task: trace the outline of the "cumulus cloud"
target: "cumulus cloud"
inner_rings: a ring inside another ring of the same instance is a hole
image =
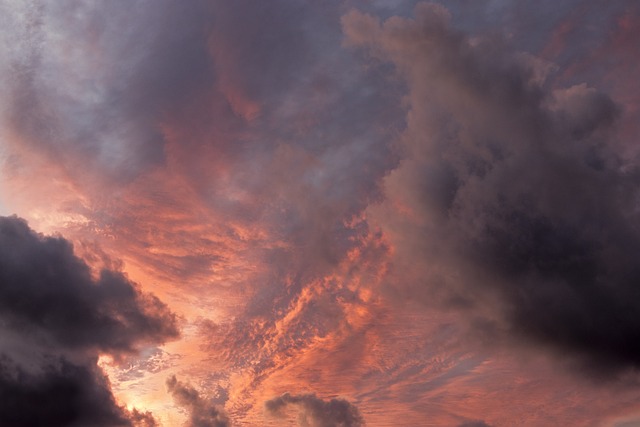
[[[175,402],[187,410],[189,417],[186,427],[227,427],[232,425],[224,410],[201,396],[197,390],[188,384],[178,381],[176,377],[172,376],[166,382],[169,393],[173,396]]]
[[[40,372],[30,373],[15,365],[4,356],[0,362],[0,396],[3,400],[0,404],[0,423],[9,426],[30,426],[45,425],[54,427],[95,425],[96,426],[127,426],[131,425],[124,411],[116,405],[105,377],[95,366],[74,364],[64,359],[58,360],[51,360],[49,364],[39,367]]]
[[[158,427],[158,424],[152,413],[147,411],[140,411],[134,408],[130,411],[128,415],[131,421],[135,427]]]
[[[14,426],[50,425],[55,426],[152,426],[154,421],[150,414],[135,412],[130,413],[118,406],[105,376],[97,365],[98,354],[109,354],[114,357],[135,352],[141,346],[176,338],[178,334],[175,316],[157,298],[143,293],[120,272],[104,270],[96,280],[92,277],[89,267],[74,254],[71,244],[61,237],[46,237],[33,232],[24,221],[16,217],[1,217],[0,223],[0,328],[3,338],[0,348],[0,424]]]
[[[89,267],[74,255],[72,245],[62,237],[43,237],[32,231],[24,221],[14,217],[5,217],[0,220],[0,316],[5,326],[26,336],[41,341],[43,345],[84,350],[90,349],[113,353],[134,351],[138,344],[163,341],[168,338],[175,338],[178,334],[175,317],[162,302],[152,295],[144,294],[120,272],[102,269],[97,279],[93,280]]]
[[[292,395],[287,392],[282,395],[265,402],[266,411],[273,416],[281,417],[285,417],[284,409],[288,406],[293,406],[299,409],[298,425],[305,427],[358,427],[364,425],[364,421],[357,407],[346,400],[337,398],[333,398],[327,401],[319,398],[314,394],[308,394]]]
[[[374,61],[393,64],[408,86],[410,107],[406,131],[400,139],[408,158],[385,181],[388,200],[370,211],[388,233],[414,280],[401,285],[402,292],[425,301],[448,301],[463,306],[479,305],[484,297],[496,294],[510,333],[585,357],[597,368],[640,367],[639,327],[636,284],[640,277],[636,259],[640,246],[640,235],[637,230],[638,168],[620,158],[610,146],[616,137],[615,124],[620,110],[610,98],[584,85],[552,90],[543,81],[537,62],[527,55],[514,54],[501,38],[471,38],[449,26],[449,12],[440,5],[421,3],[415,8],[415,19],[393,17],[384,21],[353,10],[343,18],[347,44],[366,49]],[[396,206],[403,206],[410,213],[398,218]]]

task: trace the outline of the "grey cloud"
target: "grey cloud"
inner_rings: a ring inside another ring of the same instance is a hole
[[[227,427],[231,425],[231,422],[223,409],[210,402],[205,398],[201,397],[198,391],[189,385],[178,381],[175,376],[171,376],[166,382],[168,390],[171,394],[176,402],[187,410],[189,414],[189,419],[186,427]]]
[[[107,380],[95,365],[74,364],[64,359],[54,360],[43,366],[35,373],[28,372],[15,365],[4,356],[0,360],[0,425],[15,427],[42,426],[61,427],[102,426],[106,427],[131,426],[126,413],[117,406],[109,388]]]
[[[209,15],[204,2],[140,1],[133,2],[51,2],[41,1],[3,4],[2,59],[2,72],[7,76],[2,87],[4,122],[23,141],[37,148],[61,164],[77,179],[79,172],[99,171],[103,178],[118,181],[128,181],[151,165],[163,162],[164,139],[159,126],[165,115],[184,107],[190,96],[211,89],[215,76],[208,52],[206,20]]]
[[[283,411],[287,406],[291,405],[299,408],[300,412],[298,422],[300,426],[307,427],[357,427],[365,425],[362,417],[356,406],[343,399],[334,398],[327,401],[319,398],[314,394],[309,394],[293,395],[286,393],[264,403],[268,413],[274,416],[283,417]]]
[[[103,270],[99,278],[94,281],[88,266],[74,255],[71,244],[60,237],[45,237],[32,231],[24,221],[16,217],[0,217],[0,327],[3,337],[0,349],[0,424],[14,427],[47,425],[80,427],[90,425],[98,427],[129,426],[149,427],[156,425],[151,413],[128,412],[116,404],[108,382],[97,363],[99,353],[105,353],[117,356],[132,353],[142,346],[177,338],[178,333],[175,316],[156,298],[142,293],[119,272]]]
[[[215,13],[212,20],[212,40],[214,58],[217,58],[216,66],[223,80],[222,85],[231,85],[231,89],[241,91],[248,99],[262,103],[282,94],[301,74],[305,74],[312,62],[310,37],[305,25],[314,20],[309,18],[313,6],[304,5],[288,0],[278,0],[268,3],[258,3],[246,0],[231,3],[222,1],[215,2]]]
[[[153,414],[147,411],[143,412],[139,411],[134,408],[128,415],[134,427],[158,427],[159,425],[156,420],[153,416]]]
[[[208,1],[177,2],[140,0],[133,2],[33,2],[29,5],[6,4],[3,11],[6,42],[0,51],[9,77],[2,87],[6,126],[21,140],[44,151],[82,187],[106,178],[124,184],[166,161],[213,209],[251,223],[262,219],[273,223],[273,228],[300,246],[319,249],[304,258],[323,258],[333,263],[344,254],[351,231],[342,224],[379,195],[380,180],[396,161],[388,141],[402,119],[402,108],[389,113],[387,86],[393,82],[385,71],[365,72],[351,54],[340,49],[339,6],[332,4],[301,6],[299,2],[284,0],[269,3]],[[146,180],[143,196],[151,195],[156,203],[175,203]],[[246,121],[252,108],[262,109],[259,119]],[[91,194],[87,205],[102,204],[99,196]],[[246,197],[228,196],[232,188],[239,188]],[[113,223],[119,220],[102,211],[99,216]],[[218,177],[219,169],[231,170],[230,176]],[[330,201],[318,213],[318,199]],[[117,209],[119,216],[128,209]]]
[[[156,297],[143,293],[121,273],[109,270],[102,270],[97,280],[93,279],[88,266],[73,254],[71,243],[62,238],[40,236],[31,230],[25,222],[15,217],[1,217],[0,225],[0,318],[5,326],[34,339],[44,340],[46,345],[75,349],[96,349],[112,353],[133,351],[141,344],[158,342],[177,337],[178,331],[175,316]]]
[[[187,2],[138,0],[131,2],[50,2],[37,0],[32,2],[6,2],[0,5],[2,20],[0,70],[6,77],[0,86],[3,124],[24,143],[36,148],[60,164],[77,180],[86,174],[118,184],[126,183],[166,161],[167,127],[184,126],[189,132],[175,137],[187,152],[215,147],[218,154],[240,151],[242,144],[224,144],[225,135],[243,132],[241,126],[265,105],[273,109],[282,102],[281,96],[318,62],[309,52],[322,47],[322,33],[309,29],[327,22],[315,18],[316,14],[296,2],[279,1],[266,4],[244,1],[230,3],[199,0]],[[339,31],[332,31],[333,42],[339,44]]]
[[[352,12],[344,18],[346,38],[353,45],[367,48],[374,60],[393,63],[408,85],[411,105],[407,129],[401,140],[408,158],[385,181],[387,196],[412,208],[421,217],[420,224],[401,223],[394,219],[390,205],[371,208],[388,229],[415,272],[414,281],[403,290],[416,299],[438,299],[435,283],[444,283],[445,292],[474,306],[497,291],[511,334],[584,357],[596,369],[640,367],[640,323],[634,313],[639,311],[636,284],[640,278],[636,260],[640,247],[640,235],[637,230],[638,170],[635,164],[627,164],[612,150],[618,107],[605,95],[583,85],[553,92],[536,76],[535,63],[527,55],[514,54],[498,37],[472,39],[448,26],[448,12],[439,5],[421,4],[416,9],[416,20],[392,18],[382,23],[372,16]]]
[[[158,427],[157,422],[151,413],[138,411],[134,409],[130,412],[118,406],[111,392],[108,380],[96,365],[94,360],[78,361],[77,355],[72,362],[63,357],[49,356],[41,366],[25,369],[5,355],[0,354],[0,425],[11,427],[35,427],[40,426],[63,427],[82,427],[86,426],[107,427]]]

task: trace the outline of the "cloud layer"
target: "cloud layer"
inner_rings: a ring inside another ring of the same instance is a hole
[[[19,213],[37,233],[16,217],[0,219],[0,347],[1,387],[20,404],[51,389],[68,404],[23,414],[27,426],[47,417],[60,425],[278,425],[298,422],[304,425],[436,425],[612,425],[640,409],[638,381],[637,258],[638,100],[636,45],[640,8],[627,1],[600,3],[588,0],[523,2],[448,0],[431,3],[407,0],[297,2],[133,0],[129,2],[0,0],[0,205],[1,210]]]

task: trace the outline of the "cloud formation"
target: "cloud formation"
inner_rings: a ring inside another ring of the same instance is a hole
[[[89,268],[83,261],[75,256],[71,244],[63,238],[43,237],[33,232],[24,221],[14,217],[2,217],[0,221],[0,317],[6,327],[41,341],[43,345],[55,348],[59,346],[70,349],[93,350],[114,354],[134,351],[140,344],[158,342],[177,337],[178,333],[175,315],[154,296],[143,293],[119,271],[102,270],[97,279],[93,279]]]
[[[82,391],[87,409],[104,402],[95,424],[177,425],[184,414],[191,425],[262,425],[284,421],[264,414],[265,399],[287,414],[300,410],[306,424],[333,423],[332,416],[358,424],[360,412],[372,425],[420,425],[426,417],[438,425],[457,425],[480,414],[491,425],[567,425],[613,424],[613,415],[629,414],[639,406],[639,395],[619,381],[597,388],[559,371],[559,359],[580,359],[607,377],[638,366],[635,280],[637,179],[637,61],[638,7],[623,1],[603,4],[590,0],[522,2],[447,0],[424,4],[415,0],[327,1],[132,0],[127,2],[0,0],[0,208],[24,215],[35,230],[66,236],[47,239],[14,221],[3,223],[6,245],[0,245],[0,327],[6,390],[17,388],[15,378],[24,378],[23,396],[69,384]],[[140,291],[130,277],[161,297],[184,322],[182,339],[159,348],[154,345],[176,337],[175,316],[155,298]],[[340,400],[323,400],[303,392],[312,389],[319,396],[351,396],[359,410]],[[88,413],[67,404],[83,424],[93,424]],[[143,406],[154,413],[121,410],[122,402]],[[95,361],[103,353],[117,360],[100,359],[117,398]]]
[[[638,166],[623,162],[611,148],[619,109],[608,96],[584,85],[554,90],[544,85],[544,70],[537,61],[526,55],[512,53],[501,38],[471,38],[449,26],[450,13],[440,5],[423,3],[416,6],[414,19],[392,17],[382,23],[372,16],[353,11],[342,19],[349,45],[365,48],[378,61],[392,63],[409,88],[410,109],[402,142],[410,157],[386,179],[387,207],[407,205],[419,219],[411,226],[400,224],[384,206],[376,210],[398,246],[420,248],[420,258],[410,257],[418,265],[446,265],[449,277],[444,279],[460,303],[472,304],[478,293],[498,292],[507,326],[513,334],[587,357],[592,364],[605,368],[640,367],[640,347],[636,346],[640,332],[636,284],[640,277],[635,260],[640,247],[640,236],[637,229]],[[426,269],[418,273],[426,275],[406,292],[423,299],[434,293],[428,283],[437,279]]]
[[[188,384],[178,381],[176,377],[172,376],[167,380],[166,384],[169,392],[177,403],[188,411],[188,421],[185,427],[228,427],[232,424],[224,411],[213,403],[200,396],[199,392]]]
[[[265,407],[268,413],[274,416],[285,417],[284,410],[287,406],[293,406],[299,409],[298,425],[302,427],[357,427],[364,426],[364,421],[357,408],[346,400],[337,398],[333,398],[327,401],[319,398],[314,394],[307,394],[293,395],[286,393],[278,397],[272,399],[265,402]]]
[[[15,365],[13,361],[4,356],[0,362],[0,396],[3,400],[0,404],[0,421],[3,425],[16,427],[45,425],[54,427],[81,426],[91,425],[108,427],[119,426],[130,426],[131,424],[124,410],[117,405],[111,393],[107,380],[95,365],[83,364],[75,364],[65,359],[51,360],[39,367],[39,372],[30,373]]]
[[[158,125],[159,118],[170,111],[184,107],[194,94],[211,87],[215,75],[209,57],[204,24],[209,16],[205,2],[192,2],[188,5],[169,1],[151,2],[139,0],[125,8],[116,3],[100,4],[90,2],[56,3],[38,1],[21,3],[3,2],[0,6],[3,17],[3,37],[7,43],[3,53],[2,72],[8,77],[2,87],[5,116],[2,125],[28,146],[44,153],[59,164],[76,180],[87,176],[90,170],[99,171],[102,176],[91,173],[93,181],[105,179],[113,183],[128,182],[149,168],[163,163],[165,139]]]
[[[4,336],[0,348],[0,424],[17,427],[41,425],[60,426],[153,426],[153,416],[138,412],[129,413],[116,403],[107,379],[97,364],[99,354],[108,354],[114,357],[133,353],[142,346],[174,339],[178,336],[176,317],[156,297],[143,293],[120,272],[104,270],[94,279],[88,266],[74,255],[71,243],[60,237],[46,237],[33,232],[25,221],[15,217],[0,217],[0,330]]]

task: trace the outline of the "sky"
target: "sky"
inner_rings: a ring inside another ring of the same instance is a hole
[[[403,426],[497,427],[506,426],[640,427],[640,83],[640,5],[637,1],[377,0],[111,0],[0,0],[0,347],[0,426],[176,427],[283,426],[322,427]]]

